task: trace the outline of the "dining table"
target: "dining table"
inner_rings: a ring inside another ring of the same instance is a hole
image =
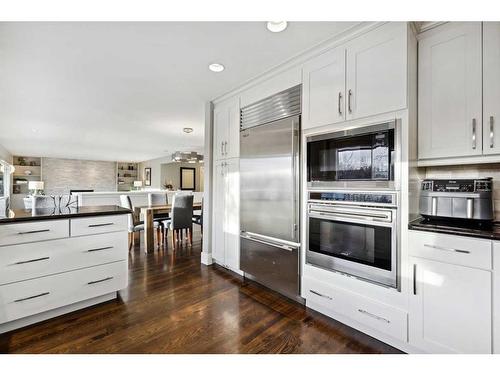
[[[172,211],[172,204],[164,204],[162,205],[143,205],[134,207],[135,214],[139,217],[143,218],[144,222],[145,244],[145,253],[154,252],[154,221],[153,219],[155,214],[170,214]],[[202,202],[193,202],[193,211],[202,209]]]

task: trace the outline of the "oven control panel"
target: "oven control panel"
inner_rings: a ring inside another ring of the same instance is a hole
[[[370,204],[391,205],[396,205],[396,194],[394,193],[350,192],[309,192],[309,200],[314,201],[338,202],[355,203],[366,203]]]

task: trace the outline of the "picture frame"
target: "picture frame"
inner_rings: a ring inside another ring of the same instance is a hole
[[[190,190],[194,191],[196,186],[196,168],[182,167],[180,167],[180,190]]]
[[[151,186],[151,168],[145,168],[144,177],[144,182],[145,186]]]

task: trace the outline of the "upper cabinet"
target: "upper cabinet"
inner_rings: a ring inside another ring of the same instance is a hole
[[[239,98],[233,98],[216,105],[213,112],[214,129],[213,148],[213,155],[215,160],[219,160],[239,157],[239,133],[240,111]]]
[[[484,118],[483,147],[483,154],[500,154],[500,122],[498,122],[500,114],[500,22],[484,22],[483,25],[483,113]]]
[[[326,52],[304,64],[303,71],[303,94],[302,127],[306,129],[374,115],[406,108],[407,104],[407,40],[408,34],[407,23],[387,23],[343,45]]]
[[[303,68],[303,103],[302,116],[303,128],[307,128],[337,123],[346,120],[345,107],[345,47],[340,47],[325,53],[305,64]]]
[[[347,48],[347,72],[346,76],[347,110],[347,119],[355,119],[406,108],[407,104],[407,24],[403,22],[390,22],[348,43]]]
[[[481,37],[481,22],[452,22],[428,31],[420,35],[418,46],[418,127],[419,147],[418,151],[419,159],[446,158],[482,155],[482,123],[481,78],[482,74]]]

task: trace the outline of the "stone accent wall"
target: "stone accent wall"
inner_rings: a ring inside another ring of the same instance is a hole
[[[493,179],[494,200],[495,220],[500,222],[500,164],[481,164],[473,165],[451,166],[427,167],[426,170],[425,177],[431,179],[440,179],[481,178],[492,177]]]
[[[116,162],[50,158],[42,158],[42,179],[45,185],[45,194],[50,195],[69,194],[70,189],[92,189],[95,191],[116,191]]]

